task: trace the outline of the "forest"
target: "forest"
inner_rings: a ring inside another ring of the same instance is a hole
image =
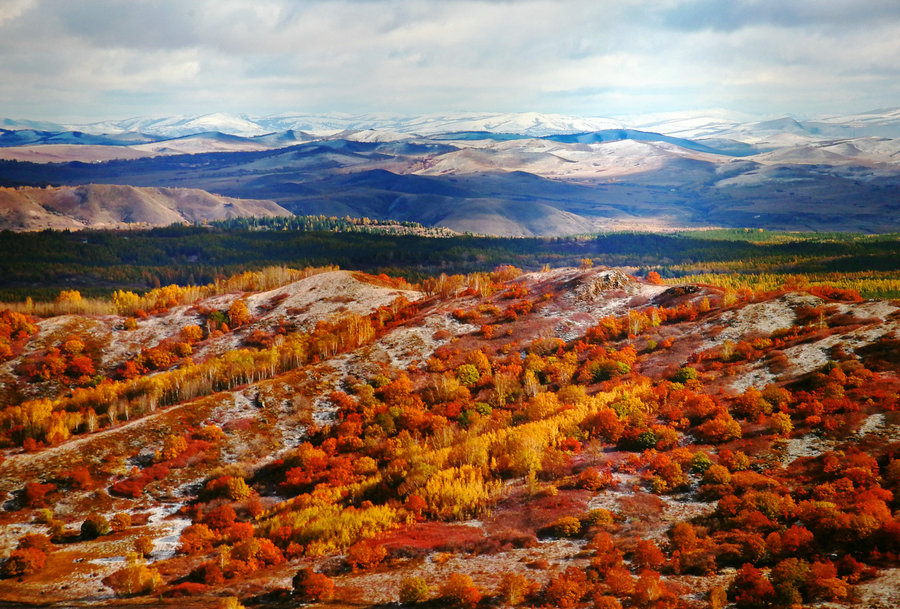
[[[278,264],[296,267],[338,265],[342,268],[400,276],[414,282],[440,273],[486,272],[501,264],[514,264],[526,270],[577,265],[586,257],[596,264],[623,267],[641,276],[652,270],[666,278],[702,274],[712,284],[711,274],[767,275],[782,278],[801,273],[814,281],[850,281],[867,297],[897,297],[900,293],[900,236],[769,232],[742,230],[695,231],[672,234],[644,233],[612,233],[559,238],[505,238],[470,235],[425,236],[415,223],[397,223],[359,219],[313,216],[282,219],[240,219],[207,226],[181,226],[135,231],[45,231],[34,233],[0,232],[0,301],[52,300],[61,289],[75,288],[90,296],[108,296],[116,289],[144,291],[169,284],[201,285],[236,274]],[[415,234],[385,233],[388,227],[401,227]]]

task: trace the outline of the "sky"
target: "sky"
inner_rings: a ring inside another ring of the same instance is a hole
[[[580,116],[616,116],[720,108],[758,116],[807,118],[900,106],[900,2],[896,0],[49,0],[0,0],[0,117],[58,121],[84,121],[141,116],[193,115],[220,112],[261,116],[283,113],[350,113],[541,112]]]

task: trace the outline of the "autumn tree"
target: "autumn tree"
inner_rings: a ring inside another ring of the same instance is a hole
[[[246,304],[243,300],[235,300],[229,308],[228,317],[229,323],[231,328],[237,328],[250,322],[250,314]]]

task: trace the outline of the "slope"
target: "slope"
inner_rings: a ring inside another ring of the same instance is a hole
[[[32,188],[0,188],[0,229],[25,230],[103,228],[119,228],[157,226],[165,226],[175,223],[192,223],[225,219],[244,216],[267,216],[290,215],[288,211],[269,201],[243,200],[223,197],[195,189],[173,188],[140,188],[125,186],[89,184],[85,186],[38,189]]]

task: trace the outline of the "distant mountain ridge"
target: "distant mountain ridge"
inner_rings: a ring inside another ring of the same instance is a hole
[[[535,137],[603,131],[611,129],[630,129],[686,138],[719,137],[726,133],[786,130],[826,137],[865,136],[900,137],[900,108],[890,108],[845,115],[831,115],[809,120],[780,117],[753,119],[741,114],[721,111],[675,113],[617,118],[567,116],[558,114],[529,112],[511,113],[486,113],[472,112],[432,114],[413,116],[380,113],[362,114],[318,114],[288,113],[265,116],[221,113],[168,117],[137,117],[78,124],[28,120],[0,119],[0,130],[77,131],[91,135],[109,135],[125,133],[141,133],[156,137],[179,137],[207,132],[217,132],[245,137],[253,137],[288,131],[306,132],[319,136],[333,135],[345,131],[379,130],[411,135],[431,135],[456,132],[512,133]]]

